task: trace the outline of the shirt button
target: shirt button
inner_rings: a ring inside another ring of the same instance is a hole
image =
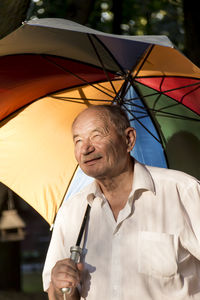
[[[113,287],[113,296],[115,296],[115,298],[118,294],[118,287],[119,286],[115,285]]]

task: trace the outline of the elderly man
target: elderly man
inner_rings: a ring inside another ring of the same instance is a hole
[[[64,299],[60,288],[70,287],[70,293],[65,295],[66,299],[115,300],[178,300],[200,299],[200,191],[198,181],[190,176],[181,172],[142,165],[131,157],[130,153],[134,146],[136,137],[135,129],[130,126],[127,116],[120,107],[114,106],[100,106],[90,107],[80,113],[73,123],[72,129],[75,151],[75,156],[82,170],[88,175],[94,178],[94,182],[89,185],[76,195],[67,200],[58,213],[43,273],[44,289],[48,291],[49,299],[54,300]],[[83,217],[88,201],[91,206],[89,222],[84,238],[81,262],[77,264],[70,260],[69,246],[74,245],[80,228],[80,221]]]

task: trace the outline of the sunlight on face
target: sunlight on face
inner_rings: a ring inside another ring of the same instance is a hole
[[[96,178],[107,177],[115,176],[124,166],[128,154],[126,145],[125,138],[118,134],[113,124],[111,124],[108,118],[102,117],[102,112],[100,113],[93,109],[89,109],[80,114],[73,125],[72,129],[75,151],[75,156],[82,170],[89,176]]]

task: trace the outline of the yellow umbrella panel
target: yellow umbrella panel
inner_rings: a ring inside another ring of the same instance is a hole
[[[52,224],[75,171],[77,166],[73,153],[73,143],[71,135],[71,125],[77,114],[90,105],[105,104],[111,104],[115,95],[115,93],[109,82],[105,82],[91,86],[85,86],[63,91],[40,99],[34,102],[5,120],[1,123],[0,134],[0,161],[1,169],[0,180],[31,205],[35,210],[39,212],[48,223]],[[112,82],[114,87],[118,92],[122,84],[122,80]]]

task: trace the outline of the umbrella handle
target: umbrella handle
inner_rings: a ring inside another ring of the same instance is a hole
[[[78,246],[73,246],[70,248],[71,256],[70,254],[70,259],[76,263],[78,263],[80,261],[80,257],[82,252],[82,249]],[[66,288],[62,288],[61,290],[63,294],[63,295],[68,294],[70,294],[72,290],[73,289],[68,287]]]

